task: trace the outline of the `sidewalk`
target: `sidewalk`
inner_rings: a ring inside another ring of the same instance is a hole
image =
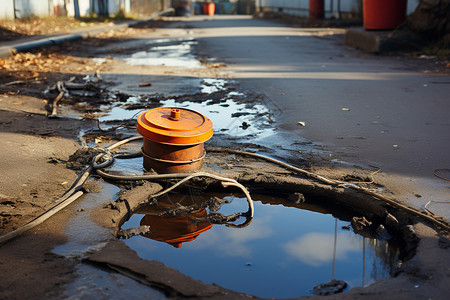
[[[32,36],[25,38],[12,41],[8,41],[0,42],[0,58],[6,58],[20,52],[24,52],[43,47],[57,45],[63,43],[63,42],[80,40],[99,33],[110,30],[116,30],[130,27],[139,23],[149,21],[173,11],[173,9],[169,9],[156,13],[149,18],[129,21],[122,21],[115,24],[102,25],[87,29],[83,28],[75,30],[69,33],[39,36]]]

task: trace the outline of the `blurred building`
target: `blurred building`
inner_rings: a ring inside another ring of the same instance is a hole
[[[216,4],[214,14],[252,14],[256,12],[274,12],[303,17],[308,17],[309,11],[309,0],[1,0],[0,19],[12,19],[16,18],[20,19],[32,16],[36,16],[65,15],[73,17],[83,17],[95,15],[114,16],[120,12],[136,16],[149,16],[157,12],[174,7],[177,15],[204,14],[203,8],[203,4],[207,2]],[[362,0],[324,0],[325,14],[325,18],[353,18],[356,16],[361,16],[362,10]],[[408,0],[407,15],[413,12],[419,3],[419,0]]]
[[[308,17],[309,13],[309,0],[255,0],[256,11],[261,12],[276,12],[295,16]],[[362,16],[362,4],[363,0],[324,0],[325,18],[343,18],[350,19],[355,17]],[[418,6],[419,0],[408,0],[407,15],[411,14],[416,8]]]
[[[2,0],[0,15],[0,19],[22,19],[33,16],[42,17],[55,15],[75,17],[86,17],[94,15],[111,16],[117,15],[119,12],[139,16],[149,16],[157,12],[167,9],[171,7],[171,0]]]

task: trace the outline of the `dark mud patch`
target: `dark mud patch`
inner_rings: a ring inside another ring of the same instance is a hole
[[[168,297],[175,298],[201,298],[240,299],[248,299],[248,295],[240,294],[229,290],[225,290],[217,286],[206,284],[200,281],[196,281],[172,268],[167,267],[160,262],[144,260],[138,257],[136,253],[130,249],[121,241],[112,241],[104,249],[89,257],[89,261],[111,269],[119,273],[139,281],[142,283],[163,291]]]

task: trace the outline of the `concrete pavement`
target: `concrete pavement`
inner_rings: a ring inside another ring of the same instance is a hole
[[[348,168],[381,168],[382,174],[376,179],[412,206],[423,209],[429,201],[450,201],[449,182],[433,175],[437,169],[448,169],[450,165],[450,108],[449,93],[450,76],[419,70],[424,61],[407,59],[400,56],[375,56],[352,49],[344,45],[345,30],[339,29],[301,28],[289,27],[275,21],[257,20],[246,17],[225,17],[185,19],[186,25],[193,26],[192,35],[200,41],[200,52],[227,63],[231,78],[239,82],[241,88],[266,95],[276,115],[278,134],[264,142],[272,147],[282,147],[297,151],[300,155],[306,151],[302,146],[312,141],[316,147],[329,155],[331,162],[345,162],[339,167]],[[450,218],[450,207],[448,203],[430,202],[428,208],[442,216]],[[305,122],[306,126],[299,126],[298,122]]]

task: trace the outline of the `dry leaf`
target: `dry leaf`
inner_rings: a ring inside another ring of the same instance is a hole
[[[211,68],[221,68],[226,66],[225,64],[219,63],[215,63],[207,65]]]

